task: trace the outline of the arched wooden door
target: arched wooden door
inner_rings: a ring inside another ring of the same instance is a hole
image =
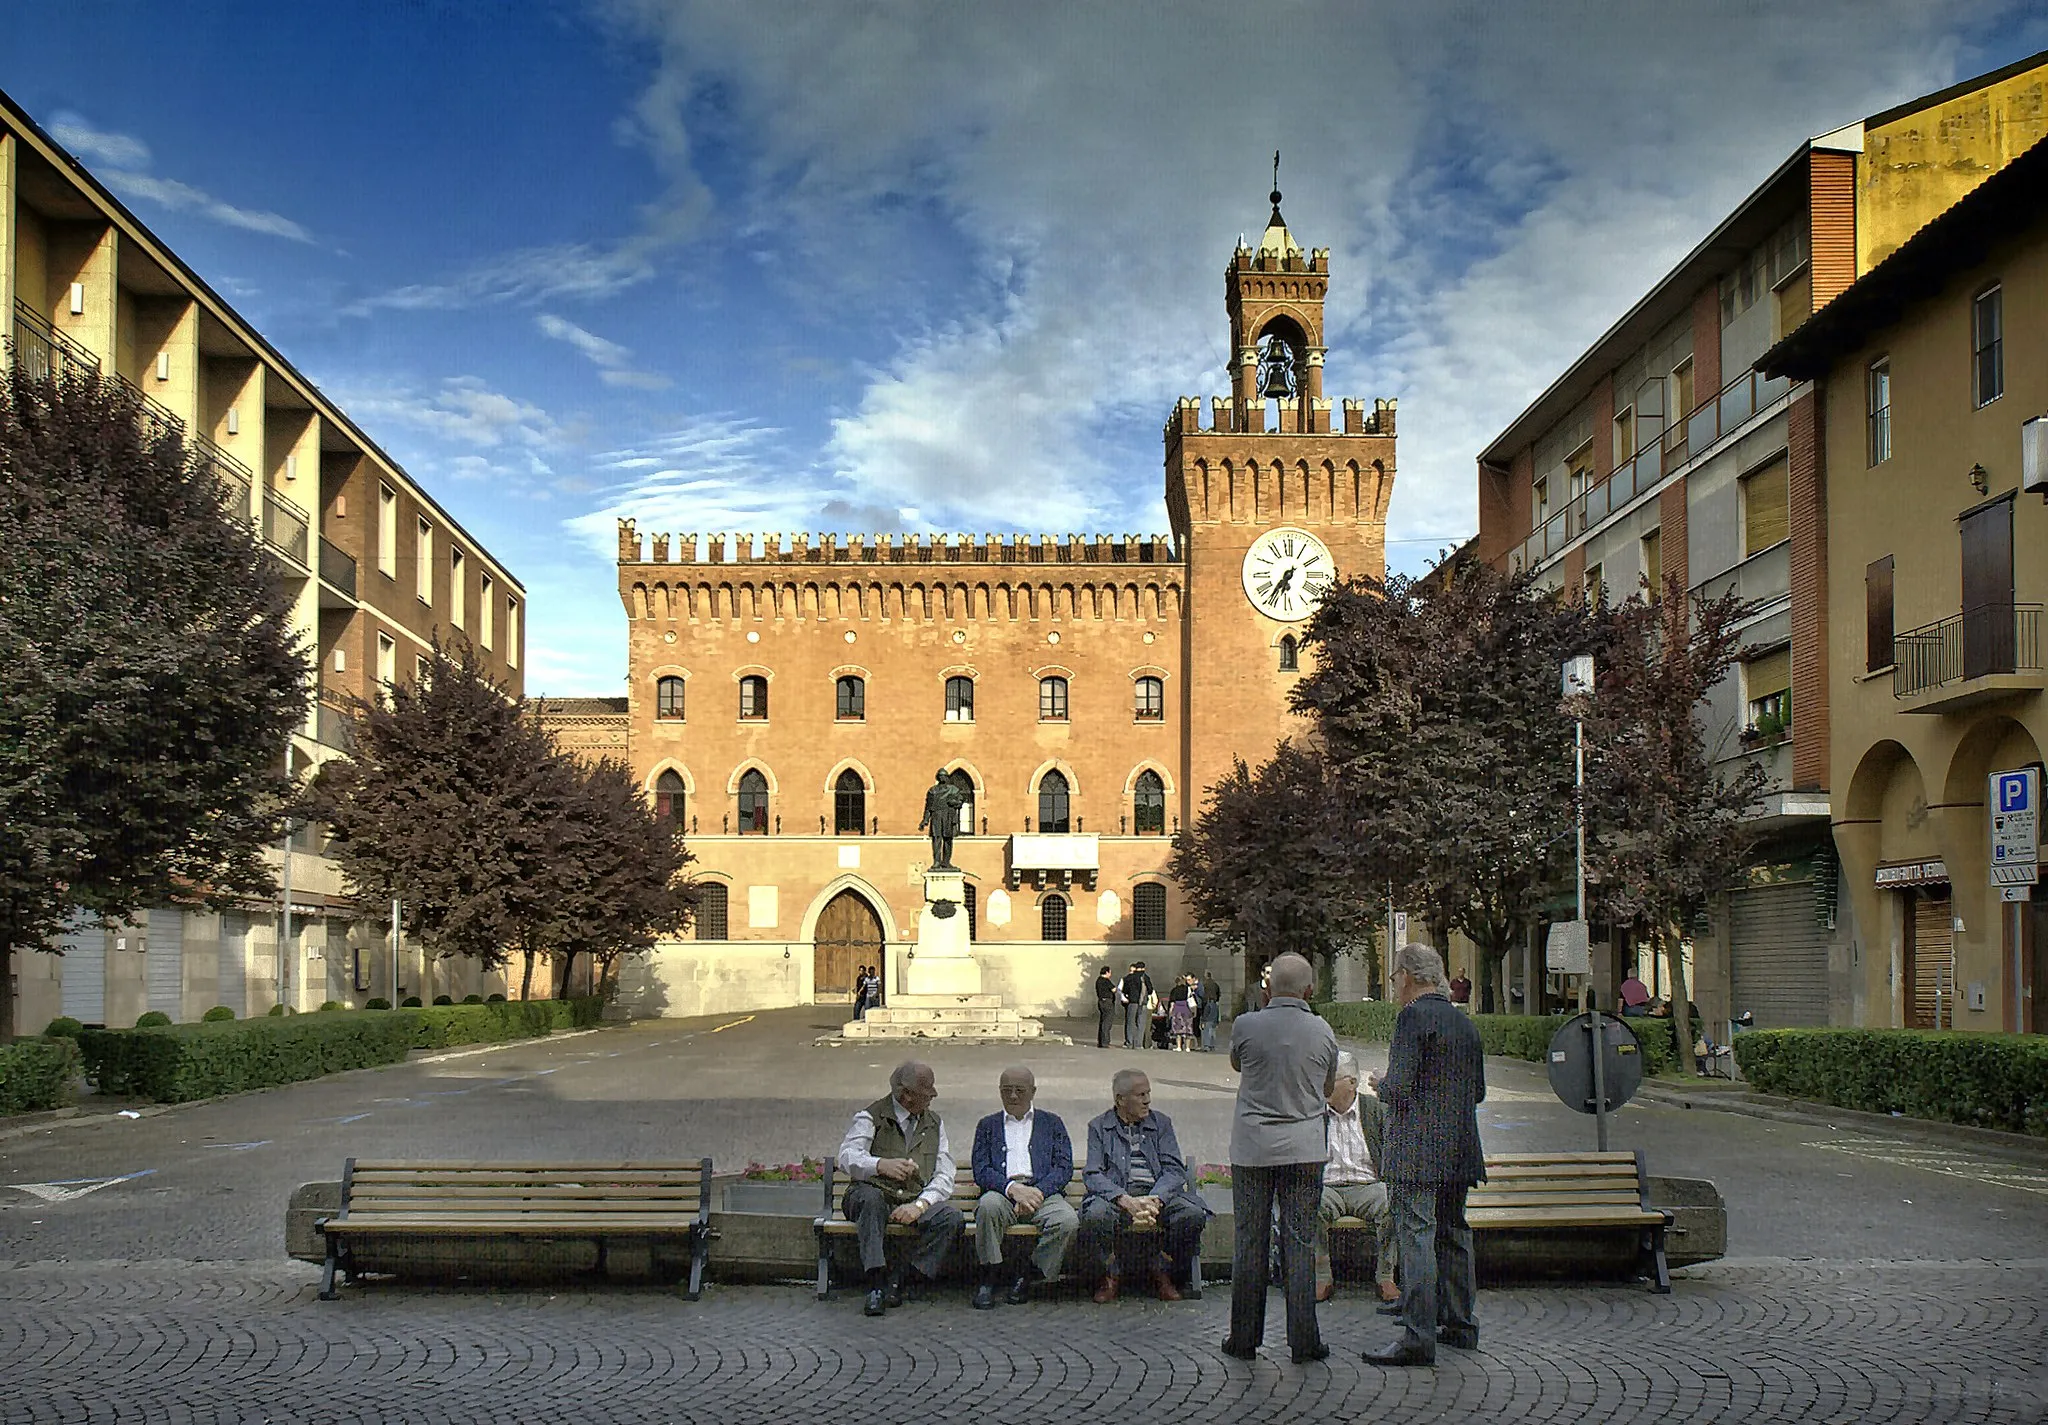
[[[814,946],[814,995],[819,996],[851,994],[856,974],[859,965],[882,965],[885,943],[879,918],[866,898],[851,889],[840,892],[825,906],[817,922]]]

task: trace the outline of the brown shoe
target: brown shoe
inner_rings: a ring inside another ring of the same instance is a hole
[[[1091,1297],[1095,1304],[1106,1305],[1116,1301],[1119,1293],[1119,1283],[1114,1275],[1105,1275]]]
[[[1392,1303],[1400,1301],[1401,1297],[1400,1289],[1393,1282],[1383,1282],[1378,1284],[1378,1292],[1381,1302]]]
[[[1184,1297],[1174,1283],[1170,1274],[1162,1269],[1153,1274],[1153,1283],[1158,1299],[1163,1302],[1180,1302]]]
[[[1315,1301],[1319,1303],[1328,1303],[1334,1295],[1334,1281],[1319,1284],[1315,1291]]]

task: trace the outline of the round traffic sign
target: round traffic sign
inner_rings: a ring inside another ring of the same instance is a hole
[[[1602,1069],[1607,1109],[1611,1111],[1627,1103],[1640,1086],[1644,1072],[1641,1046],[1632,1030],[1622,1019],[1602,1013],[1581,1014],[1566,1021],[1553,1037],[1546,1056],[1549,1079],[1554,1092],[1565,1105],[1584,1114],[1595,1114],[1592,1021],[1598,1021],[1602,1048]]]

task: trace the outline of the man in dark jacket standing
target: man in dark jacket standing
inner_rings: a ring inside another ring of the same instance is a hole
[[[1153,991],[1153,985],[1143,960],[1132,964],[1121,982],[1121,993],[1125,1006],[1124,1047],[1128,1049],[1141,1049],[1147,1047],[1150,1034],[1150,1013],[1149,1004]]]
[[[1094,986],[1098,1013],[1098,1048],[1111,1048],[1110,1037],[1118,1003],[1118,986],[1108,965],[1103,965]]]
[[[1388,1350],[1363,1352],[1364,1361],[1379,1366],[1433,1365],[1438,1343],[1462,1349],[1476,1349],[1474,1247],[1464,1208],[1470,1187],[1486,1178],[1475,1108],[1485,1095],[1483,1049],[1477,1027],[1447,999],[1445,967],[1437,950],[1412,943],[1395,954],[1392,978],[1395,995],[1403,1006],[1396,1024],[1386,1073],[1374,1084],[1388,1111],[1383,1163],[1391,1197],[1402,1279],[1403,1338]]]

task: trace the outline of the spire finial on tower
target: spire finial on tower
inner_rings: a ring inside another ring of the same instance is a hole
[[[1273,187],[1269,196],[1273,209],[1273,221],[1280,221],[1279,207],[1282,195],[1278,185],[1278,179],[1280,164],[1280,151],[1276,150],[1274,157],[1273,172]]]

